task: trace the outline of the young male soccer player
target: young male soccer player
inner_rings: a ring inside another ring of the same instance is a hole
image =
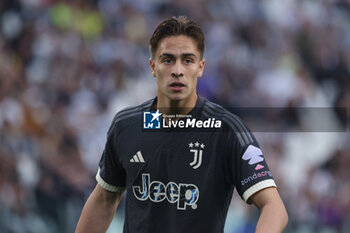
[[[122,111],[116,114],[107,135],[107,142],[101,159],[96,177],[98,183],[85,205],[76,229],[76,233],[105,232],[111,221],[124,191],[126,190],[126,206],[124,233],[222,233],[230,201],[235,187],[244,201],[255,204],[261,212],[255,232],[282,232],[287,223],[287,214],[283,203],[277,191],[276,186],[256,139],[238,118],[220,106],[199,97],[196,91],[197,79],[202,76],[205,63],[203,58],[204,38],[201,28],[187,17],[172,17],[164,21],[157,27],[150,40],[151,57],[150,66],[153,75],[157,80],[157,97],[142,104]],[[142,123],[147,112],[153,112],[148,123],[156,123],[160,118],[160,111],[164,116],[174,114],[187,114],[193,117],[181,125],[200,128],[207,119],[220,119],[215,126],[209,122],[207,126],[217,128],[213,130],[181,130],[169,128],[147,131]]]

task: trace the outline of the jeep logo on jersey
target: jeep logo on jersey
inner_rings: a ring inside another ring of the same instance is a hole
[[[249,160],[248,164],[249,163],[251,165],[256,164],[263,161],[265,159],[262,156],[263,154],[261,150],[259,148],[252,145],[249,145],[245,152],[244,153],[242,157],[245,160]]]
[[[132,186],[134,196],[141,201],[145,201],[148,199],[155,203],[160,202],[166,200],[170,203],[177,203],[177,209],[182,210],[186,210],[186,206],[191,206],[193,210],[197,208],[196,202],[198,201],[199,197],[199,189],[193,184],[182,184],[184,183],[177,184],[173,182],[170,182],[166,185],[159,181],[154,181],[150,182],[150,174],[142,173],[142,187],[136,186]]]

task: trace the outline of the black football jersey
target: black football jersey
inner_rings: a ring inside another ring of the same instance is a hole
[[[255,138],[243,122],[235,115],[218,105],[199,97],[195,106],[189,114],[194,119],[206,121],[210,118],[222,122],[219,128],[199,128],[183,129],[176,128],[144,129],[145,112],[157,111],[152,107],[156,105],[157,98],[148,101],[138,106],[126,109],[117,113],[108,132],[106,145],[101,159],[96,177],[98,183],[108,191],[115,192],[127,190],[126,195],[126,201],[124,233],[176,233],[185,232],[218,233],[223,232],[228,208],[235,188],[244,201],[248,202],[252,195],[262,189],[276,186],[262,152]],[[194,125],[191,121],[189,126]]]

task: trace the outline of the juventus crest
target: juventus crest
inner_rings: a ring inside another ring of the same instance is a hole
[[[202,143],[197,142],[193,143],[191,143],[193,142],[189,143],[190,152],[194,153],[193,154],[193,160],[190,164],[190,167],[191,165],[193,169],[196,169],[200,167],[202,163],[203,150],[204,150],[205,145]]]

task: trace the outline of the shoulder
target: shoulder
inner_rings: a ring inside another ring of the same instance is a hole
[[[214,118],[220,120],[224,123],[224,126],[223,131],[227,131],[233,133],[234,135],[238,140],[242,147],[244,145],[252,144],[255,142],[254,137],[247,126],[246,125],[241,118],[227,109],[220,105],[206,100],[203,105],[203,113],[206,117],[210,118],[208,117]]]
[[[151,107],[154,101],[154,99],[150,99],[141,104],[134,106],[128,107],[116,113],[113,119],[109,130],[108,133],[109,134],[114,131],[116,130],[114,129],[136,123],[134,122],[138,120],[139,120],[142,115],[144,111],[150,110]]]
[[[116,122],[131,118],[132,118],[140,114],[142,114],[142,112],[150,109],[152,104],[153,104],[154,99],[150,99],[139,105],[126,108],[118,112],[114,117],[113,122]]]

